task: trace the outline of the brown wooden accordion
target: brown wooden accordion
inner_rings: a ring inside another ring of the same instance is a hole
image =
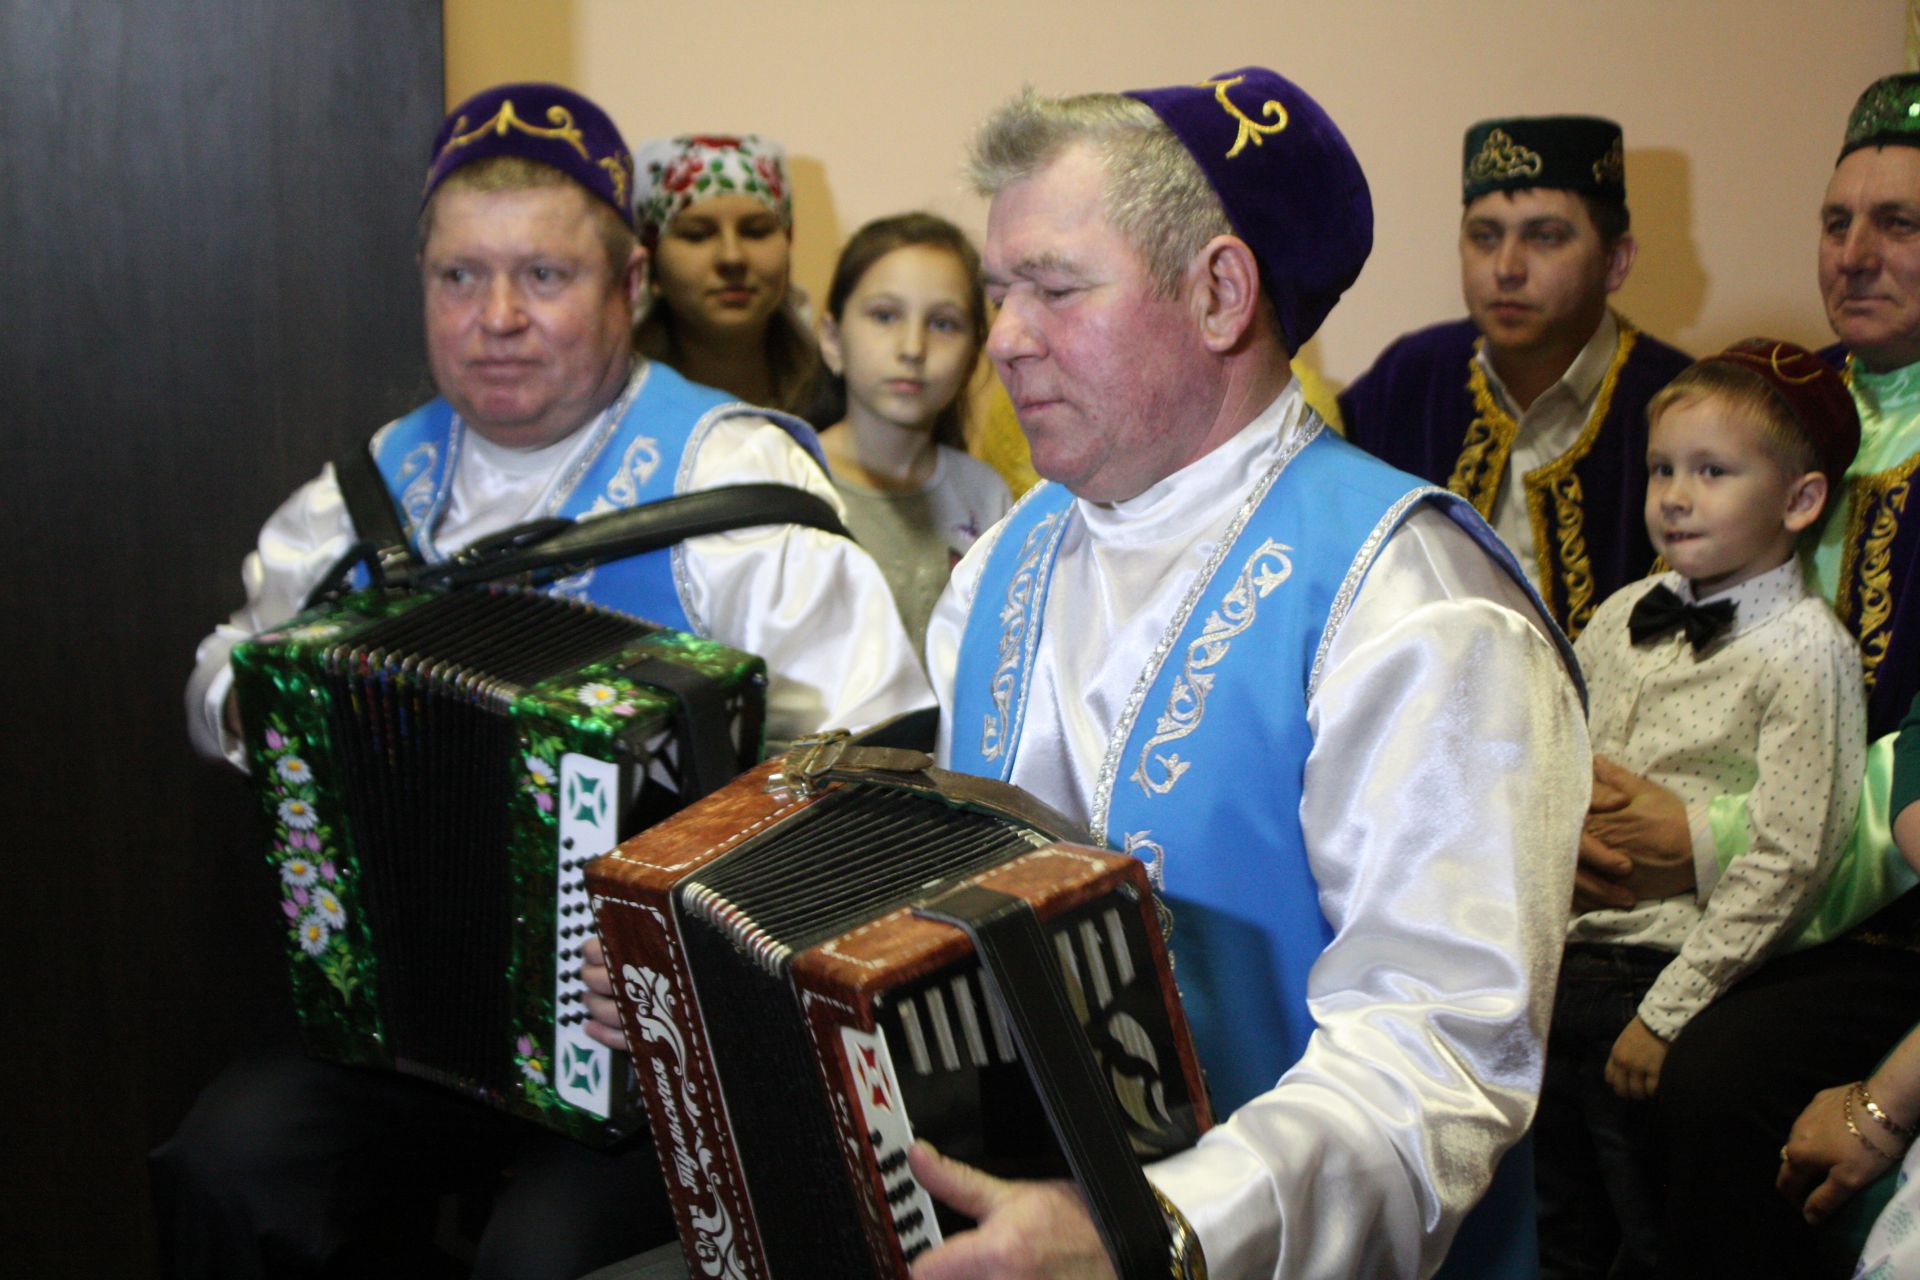
[[[983,969],[969,932],[918,914],[969,894],[1022,900],[1038,924],[1026,967],[1041,974],[1055,961],[1067,995],[1053,1024],[1077,1022],[1090,1054],[1083,1093],[1110,1117],[1120,1159],[1160,1228],[1138,1164],[1189,1147],[1212,1121],[1143,863],[1058,839],[1071,826],[1016,788],[928,769],[918,753],[834,748],[821,768],[815,742],[760,767],[589,865],[587,881],[691,1273],[726,1277],[905,1276],[913,1258],[967,1221],[936,1205],[908,1171],[905,1151],[915,1137],[1002,1177],[1081,1176],[1076,1143],[1056,1141],[1050,1091],[1023,1053],[1032,1016],[1012,994],[1002,960]]]

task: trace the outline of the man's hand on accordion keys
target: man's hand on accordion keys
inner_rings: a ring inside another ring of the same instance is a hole
[[[935,1199],[977,1220],[978,1227],[951,1237],[916,1260],[911,1271],[915,1280],[1009,1280],[1015,1278],[1078,1280],[1114,1280],[1114,1269],[1080,1192],[1072,1181],[1006,1181],[942,1155],[922,1140],[912,1146],[908,1158],[914,1175]]]
[[[626,1049],[610,972],[598,936],[591,936],[584,942],[581,978],[588,991],[586,1002],[590,1018],[584,1025],[585,1032],[599,1043],[616,1050]]]

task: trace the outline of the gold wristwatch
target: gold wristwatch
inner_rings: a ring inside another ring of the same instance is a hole
[[[1161,1210],[1170,1234],[1169,1263],[1169,1276],[1174,1280],[1207,1280],[1208,1272],[1203,1250],[1196,1234],[1186,1218],[1167,1196],[1149,1184]]]

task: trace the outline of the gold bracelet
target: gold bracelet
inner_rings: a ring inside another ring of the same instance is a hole
[[[1890,1117],[1871,1097],[1866,1080],[1862,1079],[1854,1086],[1868,1114],[1884,1128],[1910,1145],[1916,1135],[1914,1128],[1901,1125],[1893,1121]]]
[[[1208,1280],[1208,1272],[1203,1250],[1195,1232],[1184,1215],[1164,1193],[1150,1183],[1150,1188],[1161,1210],[1171,1237],[1169,1256],[1171,1280]]]
[[[1888,1154],[1877,1147],[1856,1124],[1852,1113],[1853,1090],[1849,1089],[1843,1097],[1843,1116],[1846,1127],[1861,1144],[1877,1157],[1895,1162],[1900,1159],[1899,1154]]]

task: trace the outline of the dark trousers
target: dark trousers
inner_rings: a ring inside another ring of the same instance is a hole
[[[1653,1104],[1623,1099],[1605,1082],[1604,1071],[1615,1041],[1635,1015],[1640,1001],[1674,955],[1652,948],[1575,943],[1566,948],[1553,1011],[1541,1103],[1535,1126],[1536,1189],[1543,1280],[1615,1280],[1652,1275],[1660,1218]]]
[[[1774,1187],[1780,1152],[1793,1122],[1818,1090],[1866,1077],[1920,1017],[1920,954],[1844,939],[1771,961],[1691,1021],[1666,1060],[1657,1106],[1666,1156],[1667,1204],[1660,1248],[1660,1276],[1681,1280],[1778,1276],[1808,1280],[1851,1275],[1853,1250],[1831,1227],[1811,1230]]]
[[[356,1277],[446,1274],[431,1244],[439,1201],[449,1191],[493,1197],[479,1240],[472,1275],[517,1280],[568,1280],[671,1239],[674,1232],[655,1155],[644,1138],[602,1152],[411,1078],[280,1055],[233,1064],[201,1095],[176,1134],[149,1157],[164,1272],[181,1278]]]

